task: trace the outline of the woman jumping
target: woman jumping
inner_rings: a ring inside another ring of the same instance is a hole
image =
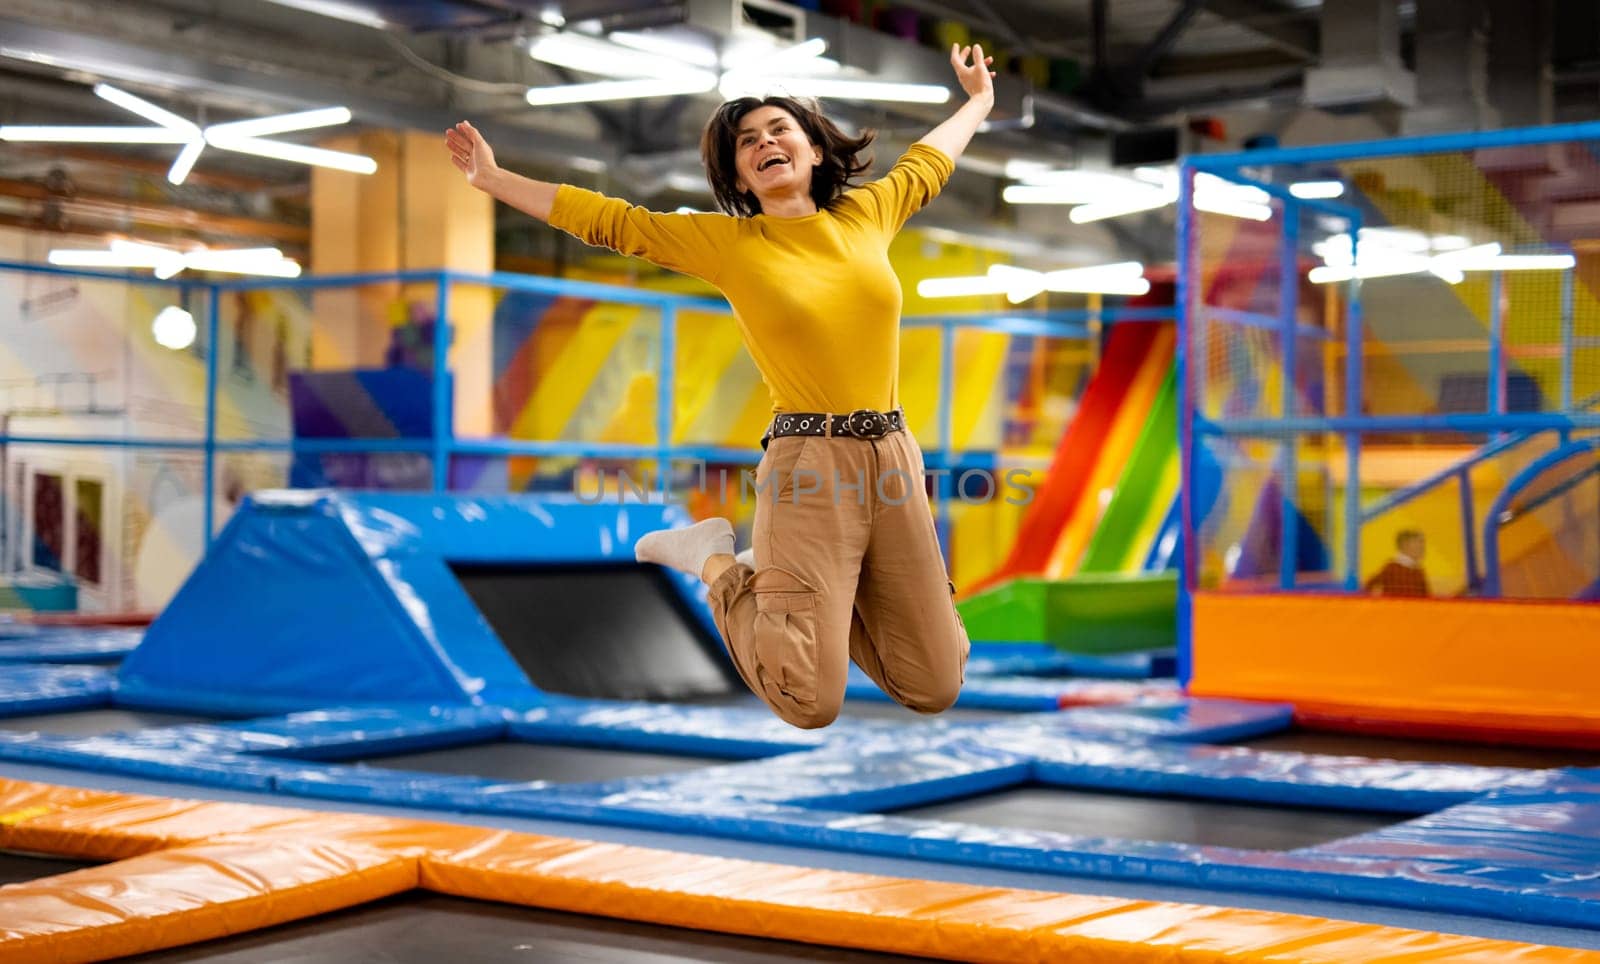
[[[970,644],[957,612],[925,492],[923,457],[898,406],[901,287],[888,259],[889,244],[908,218],[936,196],[994,101],[990,61],[977,46],[951,49],[951,62],[969,101],[906,151],[884,177],[861,186],[851,184],[871,163],[860,158],[874,132],[851,138],[813,106],[787,97],[742,98],[721,105],[702,134],[701,151],[712,190],[724,214],[660,214],[576,187],[532,180],[499,168],[481,133],[464,121],[446,133],[453,162],[472,186],[576,237],[704,280],[724,293],[772,397],[774,411],[757,474],[752,556],[736,557],[732,525],[722,517],[644,536],[636,545],[636,558],[703,578],[717,625],[743,681],[783,719],[797,727],[818,728],[835,720],[844,698],[848,665],[852,660],[893,699],[919,713],[939,713],[956,701]]]

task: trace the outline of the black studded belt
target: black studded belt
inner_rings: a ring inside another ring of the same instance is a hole
[[[792,436],[849,437],[868,440],[881,438],[889,433],[905,430],[903,411],[898,409],[888,412],[861,409],[845,414],[805,413],[781,413],[775,416],[763,442],[763,448],[769,438]]]

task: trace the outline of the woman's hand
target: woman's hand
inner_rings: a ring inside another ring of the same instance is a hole
[[[467,182],[474,188],[487,191],[491,180],[500,171],[491,148],[481,134],[469,122],[463,121],[446,131],[446,142],[451,154],[452,163],[466,175]]]
[[[980,44],[962,48],[953,43],[951,51],[951,62],[963,90],[974,100],[981,100],[992,105],[994,98],[993,80],[994,72],[988,69],[993,59],[984,55]],[[971,64],[967,64],[970,56]]]

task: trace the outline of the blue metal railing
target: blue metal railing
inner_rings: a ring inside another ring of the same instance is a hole
[[[0,444],[19,443],[197,451],[203,453],[205,486],[203,516],[207,540],[215,528],[216,455],[227,452],[348,453],[416,453],[430,456],[433,491],[446,491],[453,456],[591,457],[657,461],[659,483],[666,488],[669,464],[700,461],[754,464],[760,459],[761,449],[697,444],[672,444],[677,316],[682,309],[730,314],[731,308],[721,300],[592,283],[499,272],[483,274],[436,270],[308,276],[296,279],[243,279],[202,283],[157,279],[131,272],[97,271],[0,260],[0,270],[108,281],[207,294],[203,328],[206,340],[204,426],[200,437],[0,435]],[[228,292],[353,288],[376,284],[434,284],[432,433],[427,438],[275,439],[218,439],[219,338],[221,295]],[[659,310],[661,330],[654,444],[456,437],[450,419],[453,380],[449,377],[450,299],[464,285],[650,307]],[[999,453],[977,450],[963,451],[952,446],[956,329],[970,327],[1019,336],[1085,339],[1099,324],[1173,321],[1177,312],[1172,307],[1004,312],[975,315],[948,314],[905,318],[904,328],[940,328],[939,445],[924,452],[928,467],[952,473],[938,476],[940,531],[947,534],[946,506],[954,472],[996,467]]]
[[[1312,432],[1342,435],[1346,460],[1343,586],[1352,592],[1358,588],[1360,531],[1363,524],[1441,484],[1461,484],[1463,520],[1469,557],[1474,551],[1476,526],[1467,474],[1470,467],[1550,430],[1566,442],[1575,431],[1600,429],[1600,418],[1588,410],[1594,406],[1573,400],[1573,358],[1586,339],[1575,334],[1573,270],[1561,275],[1559,413],[1508,413],[1507,383],[1508,355],[1504,341],[1503,279],[1498,271],[1490,275],[1488,376],[1489,398],[1484,413],[1428,416],[1361,416],[1364,387],[1362,284],[1358,278],[1346,282],[1345,417],[1298,417],[1285,408],[1282,417],[1212,421],[1197,411],[1192,401],[1200,397],[1199,373],[1180,355],[1179,369],[1184,375],[1183,442],[1185,493],[1198,463],[1195,455],[1206,436],[1288,437]],[[1194,233],[1192,180],[1202,172],[1267,192],[1284,220],[1278,255],[1287,261],[1298,257],[1298,249],[1286,240],[1301,210],[1344,218],[1357,262],[1363,211],[1357,203],[1296,198],[1286,185],[1265,180],[1267,168],[1328,163],[1578,141],[1600,141],[1600,121],[1575,124],[1194,156],[1183,161],[1178,219],[1180,342],[1184,356],[1194,348],[1194,336],[1206,320],[1277,330],[1286,349],[1309,332],[1280,313],[1280,318],[1204,305]],[[1496,439],[1485,449],[1364,511],[1361,505],[1360,462],[1363,432],[1444,431],[1493,433]],[[1190,507],[1183,513],[1187,594],[1196,575],[1198,520]],[[1280,582],[1288,589],[1294,578],[1290,562],[1280,565]],[[1279,285],[1298,284],[1299,276],[1284,265]],[[1281,552],[1295,549],[1287,520]],[[1293,459],[1284,455],[1278,467],[1281,472],[1294,472]],[[1294,357],[1285,350],[1284,366],[1292,366]],[[1476,570],[1476,559],[1469,558],[1469,572]],[[1286,367],[1286,381],[1292,381],[1292,367]]]
[[[1566,444],[1532,462],[1510,480],[1505,488],[1489,507],[1484,524],[1483,535],[1485,562],[1484,593],[1495,598],[1501,594],[1501,564],[1498,531],[1507,519],[1507,510],[1514,498],[1549,468],[1577,455],[1600,451],[1600,438],[1587,438]]]

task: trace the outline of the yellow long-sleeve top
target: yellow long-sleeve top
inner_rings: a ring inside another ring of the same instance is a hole
[[[789,218],[760,214],[749,218],[707,213],[667,214],[654,212],[584,189],[562,184],[557,193],[548,223],[585,241],[703,279],[721,290],[731,305],[747,346],[771,393],[774,411],[844,413],[863,408],[887,411],[898,405],[899,332],[902,289],[888,259],[889,243],[909,217],[938,195],[954,168],[952,160],[936,148],[917,142],[879,179],[848,191],[815,215]]]

